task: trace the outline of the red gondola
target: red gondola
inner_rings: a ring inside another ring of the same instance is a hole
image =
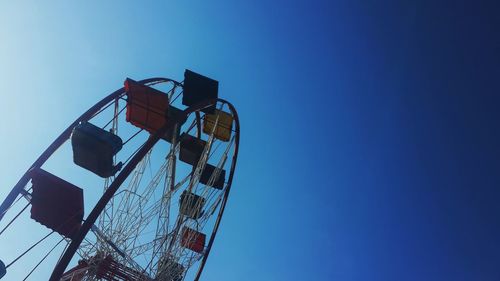
[[[79,231],[83,218],[84,213],[83,194],[83,190],[76,186],[45,171],[41,169],[35,169],[31,172],[33,187],[31,203],[32,204],[31,213],[31,218],[62,235],[71,238]]]
[[[191,250],[198,253],[202,253],[204,249],[205,243],[206,235],[202,233],[187,227],[183,227],[182,232],[182,237],[181,244],[182,246]]]

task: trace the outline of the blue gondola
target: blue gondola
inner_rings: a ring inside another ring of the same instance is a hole
[[[121,169],[122,163],[115,165],[113,163],[113,158],[121,149],[123,144],[121,138],[114,134],[87,122],[83,122],[74,128],[71,138],[72,147],[73,149],[73,157],[74,163],[104,178],[114,175],[117,171]]]
[[[0,279],[5,276],[6,272],[6,267],[4,263],[2,263],[4,262],[0,260]]]

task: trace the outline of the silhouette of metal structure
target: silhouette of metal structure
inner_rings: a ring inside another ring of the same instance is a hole
[[[0,278],[5,275],[9,267],[50,235],[58,235],[62,238],[30,272],[27,268],[27,278],[61,242],[65,242],[66,246],[54,267],[50,280],[159,280],[174,281],[187,279],[189,272],[194,280],[199,280],[211,249],[225,209],[234,174],[238,152],[240,127],[236,110],[232,104],[218,97],[218,82],[186,69],[183,83],[165,78],[154,78],[138,81],[127,78],[123,87],[109,95],[88,110],[70,125],[39,157],[17,183],[0,206],[0,222],[17,202],[27,200],[27,205],[1,229],[0,235],[12,225],[29,206],[30,218],[51,230],[47,235],[23,252],[13,261],[6,265],[0,260]],[[74,164],[103,179],[103,188],[75,185],[42,167],[64,143],[70,143]],[[89,192],[102,194],[86,218],[84,195]]]

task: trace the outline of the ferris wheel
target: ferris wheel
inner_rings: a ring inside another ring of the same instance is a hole
[[[226,206],[234,174],[238,152],[240,127],[236,110],[231,103],[218,97],[218,82],[186,69],[183,83],[165,78],[154,78],[137,81],[127,78],[122,88],[112,93],[93,106],[70,125],[41,155],[15,185],[0,207],[0,241],[23,218],[36,225],[38,233],[29,233],[37,239],[25,245],[8,261],[0,249],[0,279],[14,280],[9,275],[11,268],[24,269],[24,280],[39,280],[36,272],[43,268],[53,268],[49,281],[106,280],[114,281],[149,280],[166,281],[199,280],[210,252]],[[22,262],[35,248],[44,253],[37,263],[26,266]],[[48,265],[51,255],[56,262]]]

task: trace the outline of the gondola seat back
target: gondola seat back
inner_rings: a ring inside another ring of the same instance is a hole
[[[185,270],[184,266],[180,264],[174,260],[170,257],[163,257],[159,259],[158,265],[159,269],[161,272],[156,280],[182,281],[184,276],[184,272]]]
[[[226,142],[230,140],[232,131],[233,118],[232,115],[226,112],[218,110],[215,110],[215,114],[205,114],[203,125],[203,132],[209,135],[213,133],[215,138]]]
[[[121,163],[114,165],[114,157],[121,149],[123,145],[121,138],[114,134],[98,127],[88,122],[83,122],[74,128],[71,138],[73,153],[73,157],[74,163],[104,178],[114,175],[121,167]]]
[[[213,187],[217,189],[222,190],[224,186],[225,181],[225,177],[226,171],[223,169],[219,169],[216,167],[212,165],[207,163],[205,166],[204,170],[202,171],[200,179],[200,183]],[[214,178],[213,182],[209,182],[213,174],[216,174],[217,171],[217,175],[214,176]]]
[[[187,106],[193,106],[208,100],[217,99],[218,97],[218,81],[212,79],[186,69],[184,75],[184,85],[182,103]],[[215,109],[215,105],[211,105],[201,110],[206,113],[213,113]]]
[[[207,163],[205,167],[201,173],[200,181],[201,183],[212,187],[218,189],[223,189],[224,187],[224,183],[226,176],[226,170],[222,169],[219,169],[216,167]],[[213,182],[210,182],[210,177],[217,172],[218,174],[214,176],[214,178]]]
[[[154,134],[165,126],[169,127],[165,133],[161,138],[171,143],[174,136],[178,139],[181,127],[186,120],[185,119],[183,111],[169,104],[169,99],[167,94],[151,87],[141,84],[127,77],[125,84],[125,88],[127,97],[126,116],[126,121],[137,127],[145,130],[152,134]],[[173,125],[177,122],[177,128]],[[172,122],[170,125],[168,122]]]
[[[202,197],[193,193],[186,191],[185,191],[181,194],[180,201],[180,213],[192,219],[198,219],[203,215],[203,211],[202,210],[204,206],[205,202],[205,198]]]
[[[205,246],[206,235],[193,229],[187,227],[183,227],[182,232],[181,245],[185,248],[189,249],[193,251],[202,254]]]
[[[71,238],[77,233],[80,228],[83,219],[84,209],[83,190],[76,186],[42,169],[34,169],[30,173],[32,179],[31,208],[31,218],[43,225],[66,237]]]
[[[179,159],[184,162],[191,165],[196,166],[198,162],[201,157],[206,144],[205,141],[185,133],[184,132],[181,136]]]
[[[166,124],[166,117],[168,116],[169,106],[169,102],[167,94],[151,87],[141,84],[129,78],[127,78],[125,82],[125,88],[127,97],[126,114],[126,121],[153,134],[160,129]]]

